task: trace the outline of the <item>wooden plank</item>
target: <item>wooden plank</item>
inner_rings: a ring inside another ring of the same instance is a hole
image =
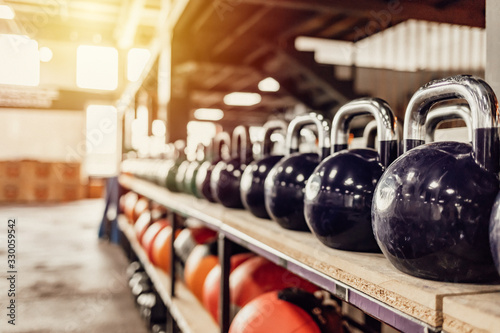
[[[457,296],[448,296],[444,297],[443,306],[443,312],[444,318],[443,329],[447,332],[467,333],[476,332],[498,332],[500,328],[500,292],[473,295]]]
[[[211,332],[216,333],[220,332],[219,328],[213,319],[198,300],[184,284],[182,281],[177,281],[175,286],[176,296],[172,299],[170,296],[171,277],[162,270],[152,265],[143,249],[140,245],[133,230],[133,226],[122,216],[117,223],[129,241],[134,251],[143,265],[145,270],[150,278],[163,301],[182,332],[189,333]]]

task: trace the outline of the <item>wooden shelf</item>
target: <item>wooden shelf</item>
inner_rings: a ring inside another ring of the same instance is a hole
[[[462,333],[481,332],[497,332],[500,328],[500,293],[498,292],[480,294],[445,297],[443,304],[443,313],[444,317],[443,330],[447,332],[458,332]]]
[[[271,221],[257,218],[243,210],[228,209],[218,205],[183,194],[175,194],[157,185],[126,175],[121,175],[119,180],[122,185],[153,200],[182,215],[194,217],[205,223],[210,227],[222,233],[230,239],[271,260],[287,268],[291,271],[315,283],[368,314],[402,331],[423,332],[439,330],[443,325],[443,300],[461,295],[482,294],[500,291],[500,285],[447,283],[424,280],[410,276],[396,270],[382,254],[371,254],[334,250],[323,245],[311,233],[286,230]],[[500,298],[494,305],[500,309]]]
[[[162,270],[152,264],[137,239],[132,226],[128,222],[122,215],[118,220],[118,226],[130,243],[133,250],[136,254],[159,294],[181,331],[185,333],[197,333],[201,332],[218,333],[220,329],[210,315],[186,286],[180,280],[176,281],[175,294],[174,298],[170,298],[170,293],[171,277]]]

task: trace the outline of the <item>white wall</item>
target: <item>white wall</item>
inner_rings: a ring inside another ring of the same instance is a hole
[[[500,30],[500,20],[498,20],[498,14],[500,11],[500,2],[497,0],[486,0],[486,35],[487,39],[486,54],[486,61],[485,80],[491,85],[498,99],[500,95],[500,40],[498,37]]]
[[[63,111],[16,109],[4,109],[0,108],[0,140],[1,144],[0,155],[0,160],[25,159],[35,159],[43,161],[52,161],[73,162],[82,161],[85,153],[85,112],[73,111]]]

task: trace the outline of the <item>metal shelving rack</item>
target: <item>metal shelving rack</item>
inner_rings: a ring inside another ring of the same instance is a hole
[[[500,292],[500,285],[486,285],[458,284],[428,281],[408,276],[395,270],[381,254],[354,253],[330,249],[320,243],[312,234],[281,229],[278,225],[270,221],[256,218],[246,211],[231,209],[183,194],[175,194],[160,186],[128,175],[121,175],[119,181],[124,187],[134,191],[168,208],[172,215],[195,218],[219,233],[219,253],[223,277],[221,284],[222,314],[220,332],[227,332],[229,325],[228,281],[229,275],[228,263],[232,245],[239,244],[323,288],[342,300],[360,309],[365,313],[399,330],[406,332],[439,332],[443,324],[443,299],[448,296],[457,297],[461,295],[492,293]]]
[[[221,297],[222,315],[221,326],[209,331],[227,332],[229,323],[228,266],[232,245],[239,244],[329,291],[342,300],[357,307],[367,314],[404,332],[482,332],[500,327],[500,285],[478,285],[443,283],[422,280],[407,276],[395,270],[382,255],[365,255],[357,253],[347,253],[326,248],[310,234],[293,232],[281,229],[271,222],[255,218],[247,212],[229,209],[181,194],[174,194],[152,183],[122,174],[119,178],[121,185],[162,204],[170,210],[171,220],[175,221],[175,215],[195,218],[219,234],[219,250],[222,269]],[[451,1],[448,8],[435,8],[430,11],[423,7],[434,5],[431,0],[417,2],[400,1],[406,10],[394,18],[398,22],[409,18],[426,19],[430,13],[433,20],[476,26],[484,26],[484,18],[477,14],[481,12],[480,2],[470,2],[470,11],[458,1]],[[131,247],[150,274],[172,316],[181,326],[186,320],[186,308],[176,307],[176,299],[189,305],[195,313],[204,311],[185,287],[151,265],[145,256],[140,255],[141,247],[137,244]],[[200,6],[204,3],[186,0],[174,0],[168,5],[163,17],[155,54],[169,53],[175,59],[175,30],[189,5]],[[314,0],[310,1],[296,1],[306,8],[310,6],[326,9],[319,18],[331,23],[342,10],[355,11],[365,7],[365,12],[378,12],[384,4],[362,0],[349,3],[337,1]],[[495,19],[497,4],[494,0],[487,0],[486,17],[490,16],[488,27],[488,50],[486,79],[492,83],[494,90],[498,88],[498,46],[494,39],[500,27]],[[245,0],[240,2],[219,1],[219,4],[242,4],[233,8],[239,10],[245,5],[263,5],[288,10],[294,1],[263,1]],[[147,69],[139,83],[131,84],[117,104],[124,106],[130,105],[142,81],[150,74]],[[174,118],[170,115],[162,115],[171,124],[186,121],[187,117]],[[124,223],[119,223],[123,233],[132,244],[134,239]],[[168,128],[175,133],[173,139],[184,134],[176,128]],[[365,25],[364,17],[358,12],[357,24]],[[239,42],[237,36],[222,34],[223,38],[233,38],[233,42]],[[259,51],[250,55],[246,65],[254,58],[258,59]],[[348,18],[338,20],[339,27],[350,22]],[[197,332],[186,325],[180,328],[186,332]],[[206,20],[210,17],[207,11],[198,18]],[[255,13],[255,17],[265,14],[265,8]],[[214,42],[200,34],[200,41]],[[196,17],[196,11],[187,11],[190,17]],[[455,2],[459,6],[455,12],[452,7]],[[228,17],[218,23],[231,22]],[[291,31],[308,26],[296,26]],[[293,85],[285,87],[294,92]],[[284,244],[283,239],[290,241],[289,245]],[[146,67],[151,68],[155,59]],[[171,271],[175,276],[175,266]],[[443,6],[448,7],[445,0]],[[300,98],[300,92],[295,91]]]

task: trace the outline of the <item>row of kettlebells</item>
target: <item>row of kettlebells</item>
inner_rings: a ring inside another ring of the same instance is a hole
[[[499,190],[499,117],[495,94],[486,82],[476,77],[462,75],[430,82],[417,91],[411,99],[406,111],[402,141],[398,136],[397,122],[391,109],[385,101],[375,98],[357,99],[342,106],[333,119],[331,132],[329,121],[315,114],[296,117],[287,125],[276,121],[266,124],[266,133],[263,147],[264,157],[252,163],[248,130],[241,125],[233,131],[231,159],[222,159],[223,146],[229,147],[229,134],[221,133],[215,139],[213,159],[200,164],[194,176],[194,194],[231,208],[244,207],[258,217],[270,217],[285,229],[309,230],[323,243],[332,248],[343,250],[373,252],[381,250],[396,268],[409,274],[428,279],[461,282],[481,282],[498,280],[500,244],[500,203],[494,204]],[[439,142],[424,144],[426,136],[440,118],[461,117],[470,127],[470,144],[457,142]],[[378,142],[377,149],[347,149],[349,126],[355,116],[370,114],[375,118]],[[305,153],[298,151],[300,129],[310,125],[317,128],[318,153]],[[284,156],[270,155],[270,134],[286,130],[286,150]]]

